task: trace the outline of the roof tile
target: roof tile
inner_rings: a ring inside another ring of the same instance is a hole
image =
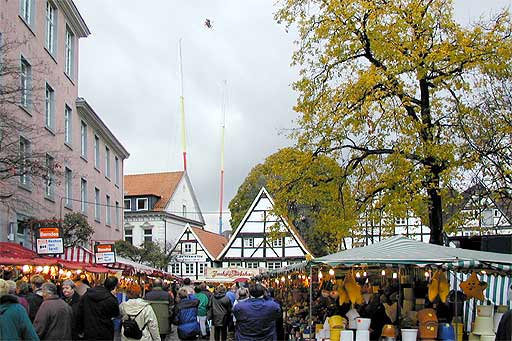
[[[184,174],[184,171],[178,171],[174,172],[152,173],[144,174],[124,175],[124,184],[125,196],[132,196],[153,195],[160,198],[156,203],[153,209],[155,211],[164,211],[176,189]]]

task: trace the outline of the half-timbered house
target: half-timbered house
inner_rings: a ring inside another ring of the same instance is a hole
[[[171,252],[172,258],[170,265],[170,270],[174,275],[182,277],[188,277],[193,280],[198,281],[205,280],[205,271],[206,267],[211,268],[216,267],[215,261],[222,250],[228,242],[227,238],[221,235],[196,227],[192,227],[189,225],[184,230]]]
[[[249,209],[218,258],[223,268],[232,267],[277,269],[292,264],[304,261],[307,255],[311,255],[305,243],[294,226],[284,218],[273,213],[274,201],[266,189],[262,188]]]

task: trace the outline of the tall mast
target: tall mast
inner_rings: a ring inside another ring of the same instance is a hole
[[[182,141],[183,159],[183,168],[185,172],[187,170],[186,153],[186,139],[185,118],[184,101],[183,78],[183,73],[182,56],[181,41],[181,37],[179,40],[179,61],[180,83],[180,99],[181,125],[182,129],[181,134]]]
[[[225,125],[227,94],[227,82],[228,81],[224,80],[223,85],[223,93],[221,107],[223,118],[221,129],[221,147],[220,180],[220,199],[219,222],[219,234],[223,233],[222,232],[222,225],[223,203],[224,179],[224,149],[225,129]]]

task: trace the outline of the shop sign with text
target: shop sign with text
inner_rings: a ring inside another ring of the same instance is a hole
[[[94,247],[95,255],[95,259],[97,264],[106,264],[115,263],[116,261],[114,245],[112,244],[96,244]]]
[[[45,255],[54,254],[60,254],[64,253],[64,248],[63,239],[61,236],[61,232],[60,223],[57,221],[35,221],[33,226],[36,230],[36,253]]]
[[[205,262],[206,260],[206,255],[196,254],[188,255],[180,254],[176,256],[175,260],[178,262],[190,263],[201,262]]]
[[[211,268],[207,267],[205,270],[205,277],[211,279],[220,280],[224,279],[231,280],[242,277],[246,278],[250,278],[258,275],[261,273],[261,269],[248,269],[239,267],[221,268]]]

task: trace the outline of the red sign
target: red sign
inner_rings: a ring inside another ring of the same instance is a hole
[[[39,238],[45,239],[46,238],[58,238],[60,237],[59,228],[53,227],[42,227],[44,228],[39,228]]]
[[[112,252],[114,251],[113,246],[112,244],[100,244],[95,246],[96,250],[94,250],[98,253],[107,252]]]

